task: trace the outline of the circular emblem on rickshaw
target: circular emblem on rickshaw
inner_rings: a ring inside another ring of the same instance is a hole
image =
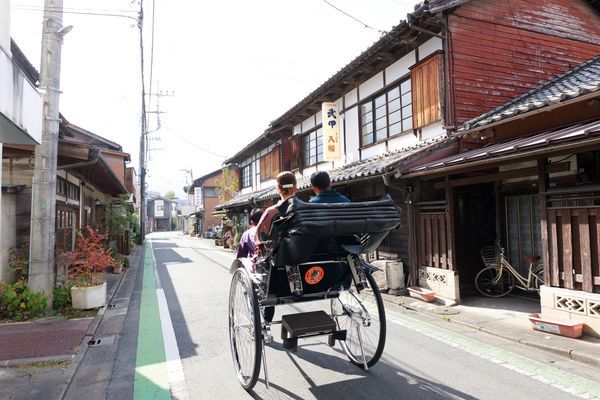
[[[304,277],[306,282],[310,285],[314,285],[318,283],[323,279],[324,275],[324,270],[322,267],[318,266],[313,266],[307,270]]]

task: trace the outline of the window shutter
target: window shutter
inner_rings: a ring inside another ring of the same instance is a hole
[[[280,159],[279,156],[280,150],[280,146],[275,146],[275,147],[271,153],[272,172],[271,176],[273,177],[271,178],[276,178],[280,171],[280,167],[279,163]]]
[[[292,171],[296,169],[301,169],[301,162],[302,158],[301,145],[302,135],[294,135],[290,140],[290,149],[289,168],[288,170]]]
[[[415,129],[428,125],[441,119],[440,96],[440,81],[441,53],[436,53],[411,68],[412,91],[413,125]]]

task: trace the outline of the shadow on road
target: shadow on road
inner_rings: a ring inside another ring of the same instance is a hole
[[[169,311],[174,328],[181,358],[185,358],[197,355],[196,349],[198,345],[194,343],[189,332],[187,325],[176,290],[168,273],[166,267],[168,265],[172,268],[174,264],[179,264],[194,263],[191,259],[185,257],[181,257],[173,248],[181,247],[176,244],[167,241],[163,242],[153,239],[152,243],[156,264],[162,287],[168,300],[168,305]]]
[[[309,347],[322,347],[326,344],[315,343],[302,345],[296,355],[286,353],[294,368],[290,368],[289,374],[297,374],[298,379],[302,378],[310,385],[309,390],[316,399],[350,398],[359,399],[369,398],[386,399],[463,399],[472,400],[476,398],[442,384],[433,381],[408,370],[396,367],[388,363],[383,358],[369,372],[353,366],[346,358],[342,358],[319,351],[312,351]],[[352,379],[321,385],[316,384],[317,376],[312,376],[304,370],[299,363],[298,359],[311,363],[325,370],[331,370],[353,376]],[[279,398],[283,395],[295,400],[300,399],[297,395],[282,387],[275,382],[270,382],[271,389],[267,390],[264,385],[264,379],[259,379],[260,384],[251,394],[254,399],[264,399]],[[285,351],[279,343],[273,343],[269,347],[281,351]],[[336,345],[333,350],[343,353]]]

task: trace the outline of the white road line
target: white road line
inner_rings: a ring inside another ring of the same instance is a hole
[[[163,342],[169,378],[169,383],[171,391],[171,398],[178,400],[186,400],[190,399],[182,363],[179,355],[179,351],[173,326],[168,307],[167,299],[160,283],[158,270],[153,247],[152,249],[153,267],[157,286],[156,290],[163,338]]]

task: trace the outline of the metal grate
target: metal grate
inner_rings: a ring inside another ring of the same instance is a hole
[[[104,336],[99,338],[95,338],[89,341],[88,342],[88,346],[93,347],[97,347],[115,344],[116,336],[115,334],[112,335]]]

